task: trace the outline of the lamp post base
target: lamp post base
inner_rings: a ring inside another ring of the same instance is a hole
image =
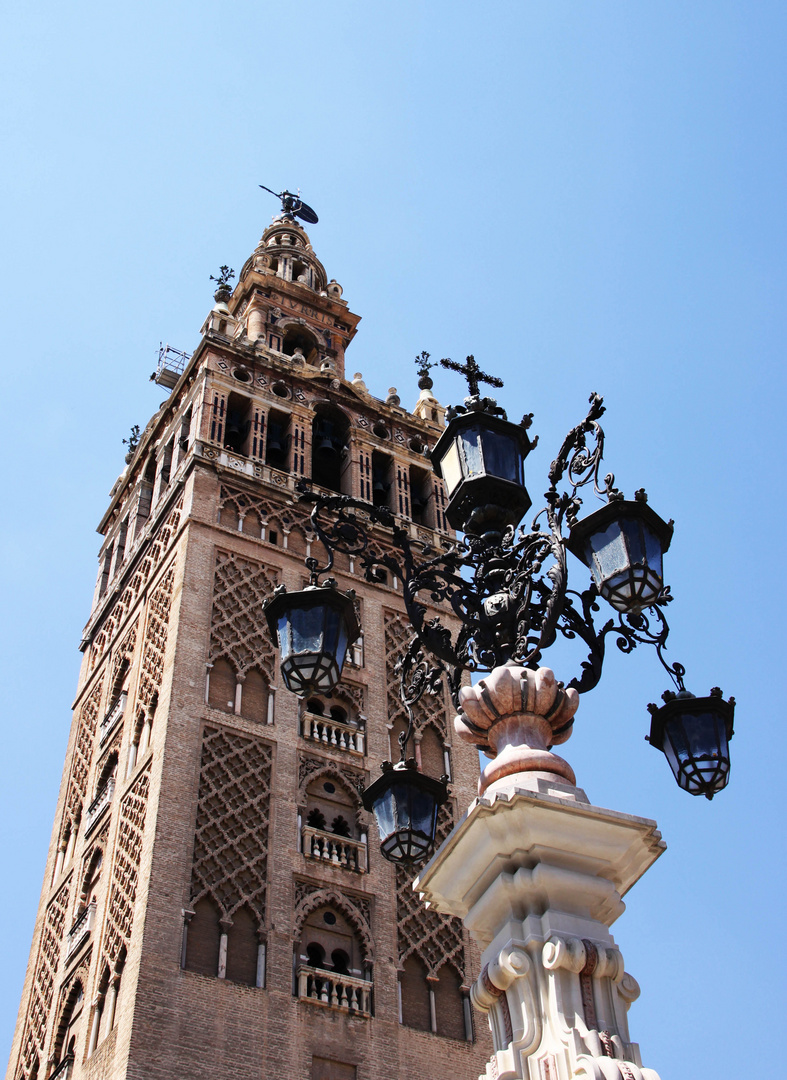
[[[636,981],[627,973],[608,927],[626,910],[622,897],[666,848],[654,821],[591,806],[582,791],[553,775],[505,776],[474,802],[413,885],[436,911],[460,917],[482,950],[482,973],[470,993],[475,1007],[488,1014],[495,1050],[484,1075],[490,1080],[659,1080],[655,1071],[642,1068],[638,1046],[629,1040],[627,1009],[640,993]]]

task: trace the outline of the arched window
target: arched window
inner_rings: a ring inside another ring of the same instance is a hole
[[[286,330],[282,347],[282,352],[289,356],[294,356],[297,349],[309,365],[316,365],[319,359],[319,355],[316,338],[302,325],[297,324],[291,326]]]
[[[461,990],[462,979],[452,965],[446,964],[439,971],[438,981],[433,984],[437,1030],[439,1035],[459,1040],[466,1040],[464,1000]]]
[[[308,811],[306,820],[308,825],[313,828],[324,830],[326,829],[326,822],[325,815],[317,808],[313,808]]]
[[[232,923],[227,932],[226,979],[251,986],[257,986],[257,976],[259,943],[257,931],[257,921],[248,907],[244,905],[232,915]]]
[[[307,821],[316,820],[318,814],[323,822],[330,823],[328,830],[340,836],[357,838],[359,832],[356,821],[356,800],[340,781],[332,776],[322,775],[309,784],[306,791],[307,811]],[[325,824],[315,827],[326,829]],[[338,823],[340,832],[334,827]]]
[[[340,974],[362,977],[364,968],[363,955],[354,929],[342,911],[329,904],[318,908],[309,915],[302,926],[298,948],[300,962]]]
[[[218,908],[212,900],[206,897],[199,901],[195,906],[193,916],[188,924],[186,940],[186,969],[203,974],[217,976],[218,970],[221,931],[219,919],[220,915]]]
[[[114,678],[110,698],[110,710],[118,701],[122,693],[128,691],[130,679],[130,664],[129,660],[126,656],[122,661]]]
[[[349,420],[341,411],[329,406],[320,406],[315,416],[312,429],[312,478],[315,483],[330,490],[348,493],[350,471],[349,436]]]
[[[427,969],[418,957],[412,955],[405,960],[400,976],[402,1024],[424,1031],[431,1031],[431,1009]]]
[[[262,723],[267,722],[268,702],[269,692],[267,680],[257,669],[252,668],[248,671],[242,684],[241,701],[241,714],[246,717]]]
[[[92,901],[96,899],[96,891],[100,877],[103,860],[103,851],[98,847],[93,852],[87,865],[83,876],[78,903],[78,910],[76,914],[80,915]]]
[[[229,713],[234,712],[236,689],[236,676],[233,668],[227,660],[221,658],[215,661],[209,675],[209,684],[208,703],[213,707]]]
[[[84,999],[83,988],[81,982],[77,981],[70,990],[57,1030],[53,1057],[58,1066],[67,1060],[73,1061],[76,1057],[76,1046],[83,1009]]]

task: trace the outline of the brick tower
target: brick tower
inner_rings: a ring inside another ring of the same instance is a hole
[[[388,504],[415,538],[440,546],[451,536],[443,513],[446,498],[424,455],[440,434],[444,411],[427,388],[409,413],[392,390],[385,402],[370,396],[360,376],[345,378],[345,352],[359,322],[316,257],[304,229],[286,212],[267,229],[233,289],[221,282],[193,356],[163,351],[156,379],[171,395],[142,432],[98,529],[104,537],[92,612],[82,638],[84,657],[38,916],[7,1076],[12,1080],[74,1077],[205,1080],[284,1076],[309,1080],[402,1080],[429,1075],[475,1077],[488,1057],[486,1029],[475,1032],[467,992],[475,972],[461,922],[426,911],[410,888],[408,877],[381,858],[373,819],[360,806],[359,792],[393,753],[404,721],[393,667],[409,635],[398,581],[366,583],[347,556],[333,570],[343,588],[356,588],[364,631],[333,697],[300,701],[283,688],[260,606],[279,582],[297,590],[305,581],[304,557],[317,546],[293,487],[302,476],[318,487]],[[417,756],[428,774],[450,773],[453,796],[441,819],[442,835],[475,793],[476,751],[451,738],[449,700],[432,696],[417,711]]]

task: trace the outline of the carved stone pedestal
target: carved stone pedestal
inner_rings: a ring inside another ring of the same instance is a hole
[[[484,1074],[491,1080],[575,1080],[659,1080],[654,1070],[642,1068],[638,1046],[630,1041],[626,1011],[639,994],[637,982],[624,971],[624,961],[608,929],[626,908],[621,899],[666,848],[654,821],[591,806],[582,790],[537,769],[499,777],[470,807],[413,886],[435,910],[460,917],[482,949],[482,974],[471,991],[474,1005],[489,1016],[495,1051]]]

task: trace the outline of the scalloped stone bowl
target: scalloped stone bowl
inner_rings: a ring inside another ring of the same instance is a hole
[[[566,741],[571,735],[573,719],[579,704],[579,695],[574,688],[565,689],[557,681],[551,669],[544,667],[533,670],[510,664],[496,669],[474,686],[462,688],[460,692],[461,711],[454,721],[455,730],[461,738],[478,746],[492,760],[482,772],[479,782],[479,794],[483,794],[495,781],[521,773],[534,772],[576,785],[576,777],[570,765],[562,758],[550,751],[552,746]]]

